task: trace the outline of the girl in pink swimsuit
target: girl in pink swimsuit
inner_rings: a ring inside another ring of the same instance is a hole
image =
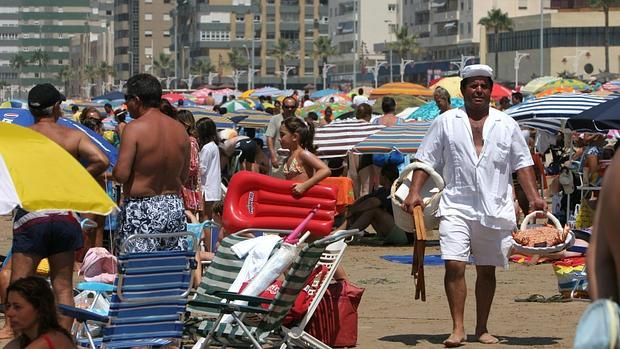
[[[280,127],[280,134],[282,147],[290,151],[289,156],[283,163],[283,172],[286,179],[301,182],[293,184],[292,189],[293,195],[300,196],[311,187],[329,176],[331,172],[325,163],[318,158],[314,153],[315,149],[313,144],[314,128],[312,124],[308,125],[301,119],[296,117],[292,117],[285,120]]]

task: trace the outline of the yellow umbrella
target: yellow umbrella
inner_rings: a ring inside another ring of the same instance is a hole
[[[250,97],[255,91],[255,89],[250,89],[242,93],[239,97],[240,98],[245,99]]]
[[[0,123],[0,214],[9,214],[17,205],[28,211],[53,210],[69,210],[79,212],[86,212],[107,215],[114,211],[117,207],[100,186],[81,164],[59,145],[37,132],[25,127],[4,123]]]
[[[430,86],[429,88],[434,91],[438,86],[445,88],[449,93],[451,97],[463,98],[462,94],[460,90],[460,84],[461,78],[457,76],[451,77],[446,77],[439,80]]]

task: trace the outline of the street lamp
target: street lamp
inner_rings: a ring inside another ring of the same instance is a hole
[[[411,64],[412,66],[415,65],[415,61],[413,60],[406,60],[402,58],[401,57],[400,70],[400,81],[403,82],[404,82],[404,76],[407,65]]]
[[[517,50],[515,53],[514,63],[515,75],[515,90],[517,89],[519,81],[518,79],[519,73],[519,69],[520,63],[523,58],[529,58],[529,53],[521,53]]]
[[[324,63],[323,66],[322,76],[323,78],[323,89],[326,89],[327,87],[327,74],[329,70],[330,69],[335,67],[337,65]]]
[[[171,77],[167,77],[165,78],[166,82],[166,89],[169,90],[170,90],[170,85],[173,79],[174,81],[175,79],[175,85],[178,85],[178,82],[176,81],[177,77],[175,76]]]
[[[248,89],[253,89],[254,87],[254,75],[261,70],[253,68],[249,68],[248,71]]]
[[[379,71],[381,67],[386,65],[388,63],[385,61],[375,61],[375,63],[374,67],[369,67],[369,70],[371,70],[373,74],[374,80],[374,87],[377,88],[378,84],[378,77]]]
[[[199,76],[199,75],[188,74],[188,89],[191,90],[192,88],[193,82],[197,76],[198,78]]]
[[[460,61],[451,61],[450,64],[452,64],[458,67],[459,74],[460,76],[460,73],[465,66],[468,60],[476,58],[475,56],[467,56],[461,55],[461,57]]]
[[[218,76],[218,73],[213,72],[209,72],[208,75],[208,85],[212,85],[213,83],[213,79]]]
[[[244,70],[238,70],[234,69],[232,74],[227,76],[229,77],[233,80],[234,84],[235,90],[238,90],[238,86],[241,75],[245,74],[247,72]]]
[[[390,78],[390,82],[393,82],[393,78],[392,49],[391,42],[392,32],[391,27],[392,21],[388,19],[384,20],[384,21],[388,26],[388,38],[390,42],[389,44],[385,42],[385,44],[389,50],[389,64]]]
[[[284,65],[284,69],[282,73],[283,87],[284,91],[285,90],[287,89],[287,85],[288,73],[296,68],[294,67],[296,66],[290,66]]]

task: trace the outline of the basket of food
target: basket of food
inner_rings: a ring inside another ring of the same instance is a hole
[[[575,239],[574,235],[567,226],[563,227],[555,216],[549,212],[535,211],[529,214],[524,218],[519,231],[513,233],[514,245],[516,252],[527,255],[539,255],[553,253],[562,251],[570,247],[574,244]],[[534,223],[536,216],[545,213],[547,218],[552,223],[543,225]]]

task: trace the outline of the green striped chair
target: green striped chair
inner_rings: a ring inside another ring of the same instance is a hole
[[[206,348],[213,342],[221,346],[235,346],[261,348],[265,345],[272,346],[282,344],[286,339],[286,335],[281,323],[290,310],[309,276],[319,261],[327,246],[332,243],[359,233],[356,229],[350,231],[341,231],[311,243],[303,247],[288,271],[282,286],[273,301],[226,292],[215,292],[213,295],[226,299],[228,303],[216,302],[202,302],[195,300],[190,302],[192,306],[219,308],[221,313],[215,321],[204,320],[198,327],[198,333],[207,337],[201,340],[194,348]],[[258,314],[262,317],[255,325],[245,324],[242,319],[249,314]],[[225,314],[233,315],[234,321],[230,323],[219,323]],[[248,301],[250,305],[246,306],[230,303],[235,300]],[[271,303],[268,309],[251,305],[259,303]]]

